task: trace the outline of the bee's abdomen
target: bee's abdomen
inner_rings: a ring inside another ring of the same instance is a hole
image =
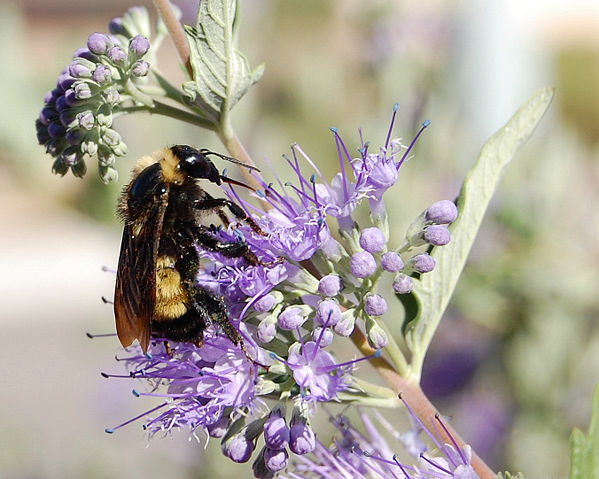
[[[175,263],[173,258],[165,255],[158,257],[156,272],[156,296],[154,321],[167,321],[177,319],[184,315],[188,311],[190,303],[188,295],[182,282],[180,273],[175,268]]]

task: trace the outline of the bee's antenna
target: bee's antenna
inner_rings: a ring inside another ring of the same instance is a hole
[[[240,165],[248,169],[253,170],[260,172],[260,170],[256,167],[255,166],[244,163],[234,158],[206,149],[202,149],[198,151],[204,155],[214,155],[219,157],[224,160]]]

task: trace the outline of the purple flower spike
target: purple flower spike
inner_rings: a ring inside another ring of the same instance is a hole
[[[274,472],[281,470],[287,467],[288,461],[288,452],[284,449],[272,449],[266,446],[264,453],[264,459],[266,467],[270,470]]]
[[[412,278],[404,274],[399,274],[395,279],[392,286],[394,290],[397,294],[406,294],[411,292],[413,288],[413,283]]]
[[[254,450],[254,442],[247,439],[243,433],[240,433],[233,436],[222,445],[223,454],[228,457],[233,461],[237,463],[244,463],[249,460]]]
[[[92,34],[88,37],[87,46],[91,52],[97,55],[105,55],[111,43],[110,39],[106,35],[97,32]]]
[[[273,411],[273,412],[264,425],[264,439],[267,446],[272,449],[282,449],[288,446],[290,435],[289,428],[285,420],[278,411]]]
[[[384,270],[390,272],[394,272],[394,273],[399,271],[404,267],[404,263],[399,254],[393,251],[388,252],[383,254],[381,258],[381,265]]]
[[[350,268],[351,272],[355,277],[360,278],[366,278],[373,274],[376,271],[377,265],[376,261],[372,254],[366,251],[362,251],[364,252],[359,252],[352,255],[350,263]]]
[[[131,39],[129,46],[129,51],[133,54],[138,58],[140,58],[147,53],[150,47],[150,43],[148,39],[142,36],[138,35]]]
[[[285,309],[278,317],[277,321],[280,328],[284,330],[294,330],[305,322],[306,318],[303,314],[302,309],[296,306],[292,306]]]
[[[456,220],[458,215],[458,211],[456,205],[452,202],[448,200],[443,200],[436,202],[429,207],[426,212],[426,220],[436,224],[447,224],[451,223]]]
[[[301,455],[306,454],[313,451],[315,447],[315,435],[311,428],[302,422],[298,422],[291,427],[289,434],[290,437],[289,442],[289,449],[296,454]]]
[[[327,299],[322,301],[318,304],[316,317],[315,318],[315,323],[322,326],[326,327],[330,327],[336,325],[341,319],[342,314],[339,305],[336,301]]]
[[[343,287],[341,277],[335,274],[330,274],[323,277],[319,282],[318,288],[318,292],[323,296],[328,297],[333,297],[339,294]]]
[[[368,294],[365,299],[365,312],[370,316],[381,316],[387,312],[388,308],[386,300],[382,296],[378,294]]]
[[[435,225],[430,226],[425,229],[423,235],[423,239],[428,243],[435,246],[441,246],[445,245],[449,243],[451,238],[449,230],[445,225]]]
[[[376,253],[382,251],[386,244],[386,239],[382,231],[375,227],[371,227],[363,230],[360,235],[359,239],[359,243],[362,248],[366,251],[370,253]]]

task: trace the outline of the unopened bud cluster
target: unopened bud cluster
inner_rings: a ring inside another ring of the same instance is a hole
[[[55,88],[47,93],[44,99],[44,106],[36,122],[37,139],[55,159],[52,171],[63,176],[70,170],[77,176],[82,177],[86,173],[85,157],[98,158],[100,178],[105,182],[116,179],[116,171],[113,167],[116,157],[127,155],[127,147],[120,135],[113,127],[114,116],[125,106],[132,106],[139,102],[140,93],[137,89],[149,71],[150,64],[144,59],[151,45],[147,37],[137,33],[140,24],[148,26],[142,30],[149,33],[149,18],[145,9],[137,7],[129,11],[124,17],[113,20],[110,25],[110,34],[94,33],[88,37],[87,46],[76,50],[71,63],[60,74]]]

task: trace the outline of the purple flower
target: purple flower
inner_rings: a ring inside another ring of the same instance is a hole
[[[139,417],[146,417],[145,429],[152,435],[160,431],[176,428],[188,427],[192,430],[214,424],[220,420],[226,408],[236,410],[252,409],[255,396],[255,383],[257,376],[257,367],[238,346],[233,345],[227,337],[206,331],[203,346],[199,349],[195,345],[184,343],[171,343],[172,357],[167,353],[161,341],[150,347],[148,356],[140,353],[124,359],[129,366],[131,379],[140,378],[169,383],[165,393],[133,391],[138,396],[154,396],[168,399],[162,405],[158,415],[151,417],[152,410]],[[130,422],[128,421],[111,430],[111,432]]]
[[[438,416],[434,417],[432,427],[427,427],[407,405],[413,426],[411,430],[401,433],[397,431],[378,413],[373,414],[378,423],[378,427],[368,414],[361,413],[360,417],[366,433],[353,426],[349,420],[342,415],[331,419],[341,435],[330,448],[317,439],[315,450],[310,454],[298,457],[298,463],[294,470],[281,475],[281,479],[315,479],[325,477],[329,479],[380,479],[395,478],[426,479],[480,479],[471,464],[471,450],[469,445],[459,447]],[[410,464],[400,460],[397,452],[401,447],[416,458],[417,464]],[[437,451],[434,455],[428,452],[425,443],[418,437],[423,431],[435,446]],[[444,443],[439,436],[439,430],[443,430],[449,435],[449,443]],[[398,442],[390,443],[387,437],[395,437]],[[380,433],[381,428],[386,433]]]
[[[303,345],[297,344],[290,349],[288,359],[285,363],[291,370],[296,383],[302,388],[306,399],[323,401],[330,400],[336,397],[337,393],[348,388],[348,375],[351,370],[351,366],[338,366],[331,354],[321,349],[315,341],[309,341]]]

